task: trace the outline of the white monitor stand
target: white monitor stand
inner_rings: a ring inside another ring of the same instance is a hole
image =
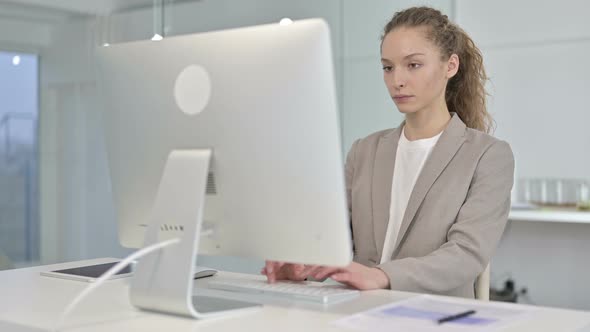
[[[179,243],[167,247],[138,260],[130,288],[130,299],[132,304],[141,309],[196,318],[202,318],[246,310],[250,310],[260,306],[259,304],[197,295],[193,297],[193,277],[202,220],[207,179],[212,152],[209,148],[197,150],[175,150],[170,153],[166,162],[145,237],[144,246],[175,238],[181,239]]]

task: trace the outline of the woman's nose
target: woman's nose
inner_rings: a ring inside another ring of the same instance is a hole
[[[399,89],[400,89],[406,86],[406,80],[404,76],[397,73],[395,74],[394,74],[392,83],[394,88]]]

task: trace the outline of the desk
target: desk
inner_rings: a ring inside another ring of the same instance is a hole
[[[63,331],[87,332],[110,331],[139,331],[143,332],[158,331],[220,331],[338,331],[330,323],[337,318],[417,295],[412,293],[382,290],[363,292],[357,299],[325,307],[319,304],[293,303],[284,300],[257,295],[246,297],[249,300],[268,304],[258,311],[228,318],[221,318],[201,321],[141,311],[135,309],[128,301],[128,278],[107,282],[82,302],[65,323]],[[41,276],[40,271],[66,268],[89,264],[105,263],[113,260],[107,258],[5,271],[0,272],[0,331],[29,332],[46,330],[52,327],[57,317],[70,300],[87,285],[86,283]],[[550,308],[541,308],[537,320],[522,322],[510,327],[504,331],[532,332],[547,331],[584,331],[590,324],[590,312]],[[261,276],[221,272],[215,278],[239,277],[248,278],[261,278]],[[243,295],[206,289],[204,291],[232,298],[245,299]],[[206,288],[209,278],[196,281],[196,287]]]

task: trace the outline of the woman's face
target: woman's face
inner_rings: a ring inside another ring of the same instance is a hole
[[[399,27],[391,31],[384,37],[381,50],[384,81],[391,96],[400,112],[407,114],[424,110],[429,111],[434,111],[438,108],[445,107],[445,90],[448,79],[456,74],[459,63],[458,57],[454,54],[446,61],[441,60],[441,54],[439,48],[432,42],[426,38],[426,28],[420,27]]]

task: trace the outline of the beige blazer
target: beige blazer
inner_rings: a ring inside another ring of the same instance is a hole
[[[452,119],[440,137],[417,180],[410,197],[397,238],[397,246],[389,262],[379,265],[389,218],[392,179],[401,127],[378,132],[354,142],[347,157],[346,168],[346,182],[354,245],[354,260],[365,265],[378,267],[389,276],[391,289],[416,292],[439,294],[474,298],[474,281],[488,263],[504,230],[510,208],[510,194],[513,183],[514,161],[512,151],[507,143],[479,131],[467,128],[457,114],[452,114]]]

